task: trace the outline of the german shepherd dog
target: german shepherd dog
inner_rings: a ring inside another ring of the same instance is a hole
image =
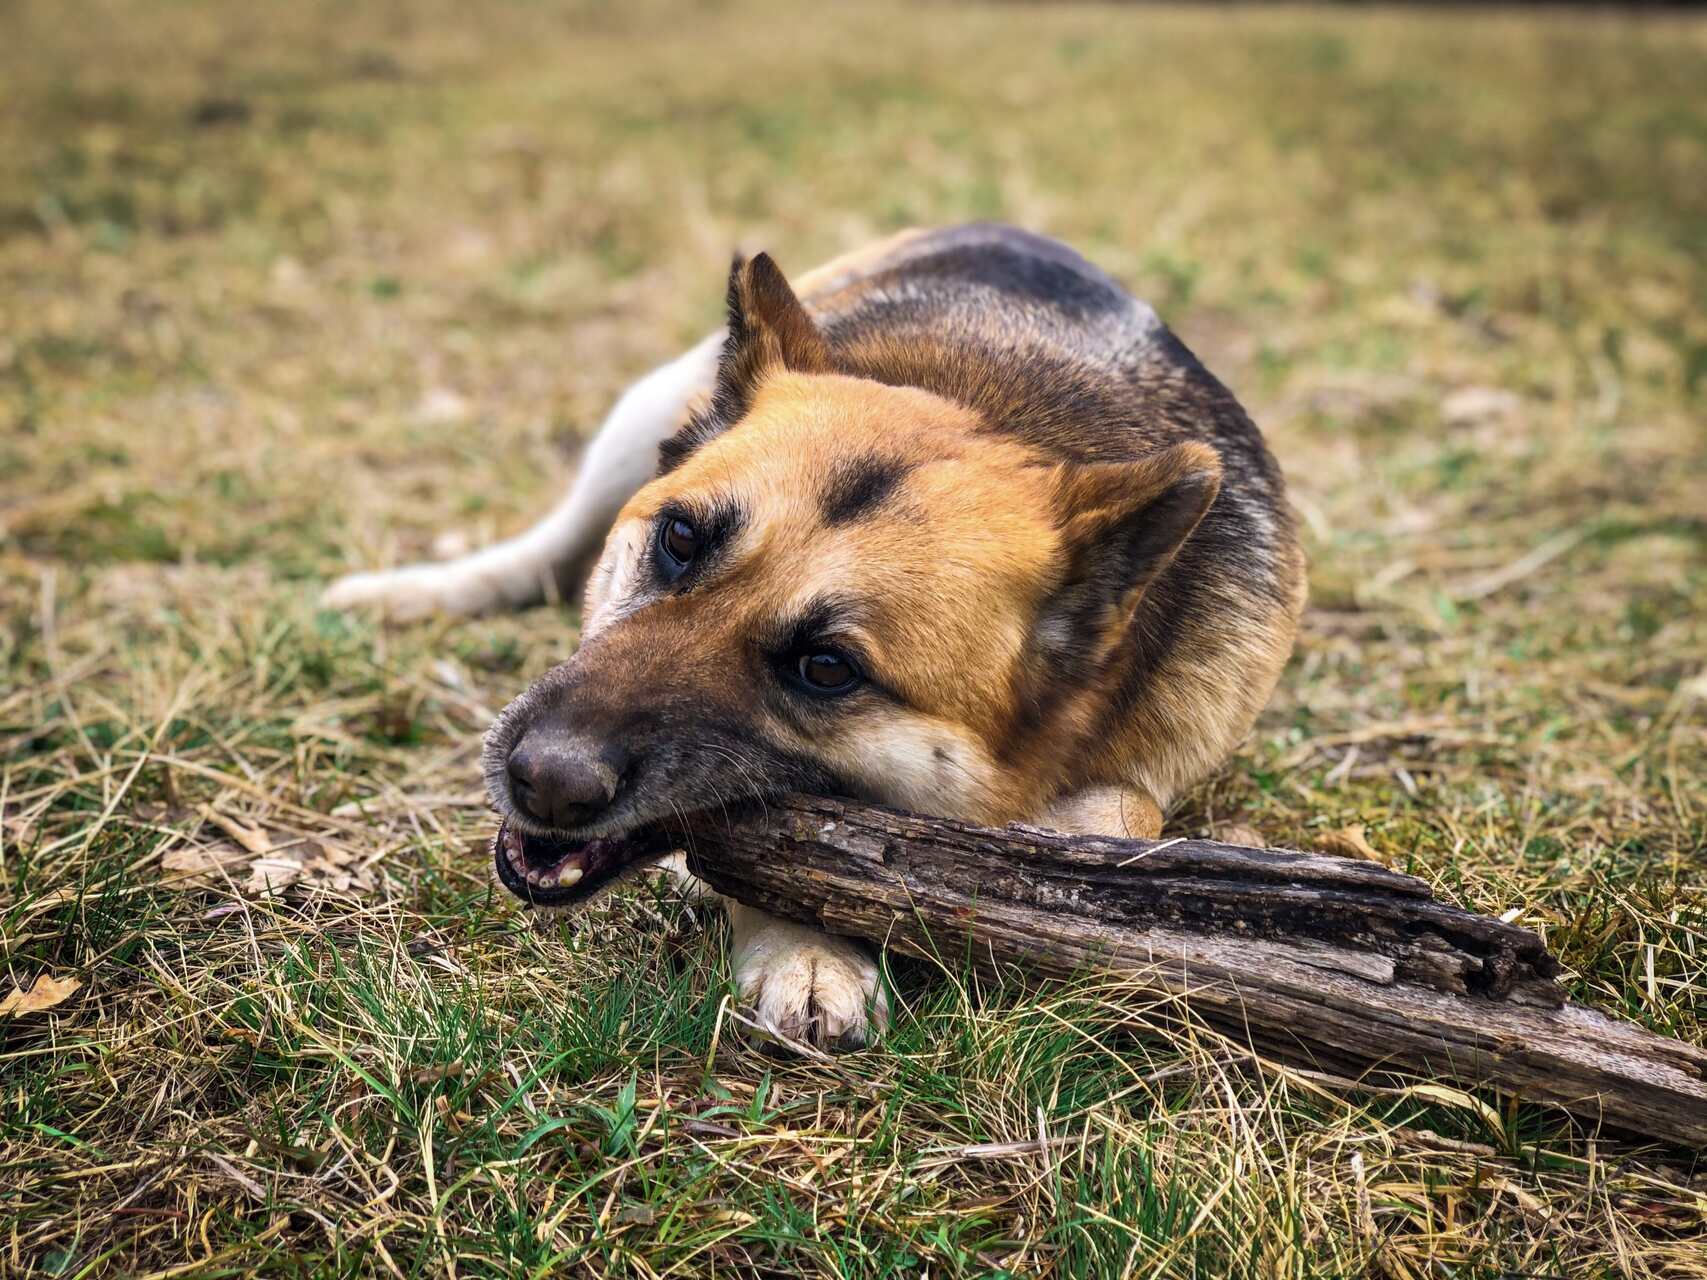
[[[1280,472],[1251,419],[1146,305],[1064,245],[1013,228],[982,225],[900,234],[789,283],[768,255],[736,259],[729,278],[727,328],[642,379],[615,404],[564,503],[531,531],[458,561],[348,577],[331,587],[327,602],[410,615],[522,606],[569,593],[602,543],[586,586],[580,649],[511,702],[487,733],[482,768],[502,828],[494,844],[496,878],[518,897],[540,906],[578,905],[661,853],[653,823],[792,790],[843,795],[986,825],[1021,821],[1071,832],[1156,837],[1170,801],[1221,761],[1254,724],[1290,654],[1304,597],[1303,558]],[[731,903],[735,983],[760,1027],[817,1046],[863,1044],[888,1017],[874,958],[864,946]]]

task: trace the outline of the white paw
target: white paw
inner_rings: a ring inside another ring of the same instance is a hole
[[[340,578],[324,591],[320,604],[333,609],[372,609],[396,621],[413,621],[438,613],[461,615],[479,613],[491,607],[494,602],[487,584],[481,579],[447,566],[424,564],[388,571],[356,573]]]
[[[821,1048],[857,1048],[867,1043],[888,1024],[888,1006],[875,960],[860,943],[777,920],[749,937],[735,955],[736,986],[743,1006],[763,1033]]]

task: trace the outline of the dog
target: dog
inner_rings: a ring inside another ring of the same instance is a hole
[[[902,233],[789,282],[769,256],[737,257],[729,275],[727,327],[645,377],[621,397],[590,447],[567,498],[531,531],[460,560],[342,578],[325,597],[333,607],[374,606],[401,617],[519,607],[570,594],[602,544],[585,586],[580,648],[504,708],[484,742],[485,785],[503,825],[494,845],[496,878],[520,898],[541,906],[579,905],[664,852],[658,823],[792,790],[841,795],[991,826],[1017,821],[1078,833],[1155,838],[1171,800],[1223,761],[1253,726],[1291,653],[1305,592],[1303,556],[1280,470],[1250,417],[1147,306],[1067,246],[1015,228],[986,224]],[[759,1027],[817,1047],[861,1045],[884,1027],[888,1005],[868,947],[731,903],[732,970]]]

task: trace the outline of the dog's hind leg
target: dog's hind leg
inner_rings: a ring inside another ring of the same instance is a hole
[[[542,520],[524,533],[456,560],[346,576],[332,584],[321,599],[328,608],[374,608],[400,621],[435,613],[472,614],[524,606],[559,597],[575,587],[579,575],[598,552],[620,507],[657,471],[659,445],[681,425],[691,402],[712,388],[723,337],[720,331],[638,381],[618,400],[588,448],[568,495]]]

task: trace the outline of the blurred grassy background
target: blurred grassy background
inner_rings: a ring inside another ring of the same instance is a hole
[[[1310,538],[1313,605],[1284,687],[1250,744],[1172,818],[1177,833],[1255,828],[1268,842],[1371,850],[1476,910],[1517,913],[1564,957],[1577,995],[1700,1043],[1707,950],[1707,24],[1691,17],[1448,10],[702,4],[23,3],[0,13],[0,994],[44,971],[84,984],[60,1007],[0,1024],[0,1273],[137,1274],[199,1259],[199,1273],[726,1274],[1379,1275],[1702,1275],[1707,1179],[1690,1158],[1594,1139],[1545,1112],[1454,1095],[1350,1094],[1131,1026],[1132,994],[1097,986],[1039,998],[899,975],[912,1008],[888,1045],[831,1066],[769,1063],[719,1028],[720,939],[677,901],[633,895],[573,926],[533,931],[487,890],[474,750],[488,713],[575,643],[572,611],[388,629],[315,610],[318,587],[336,572],[453,551],[520,528],[559,492],[578,446],[625,383],[715,323],[730,246],[767,247],[792,271],[900,226],[999,217],[1065,238],[1146,297],[1254,411],[1286,468]],[[1041,1125],[1071,1146],[985,1157],[967,1146],[1033,1138]]]

